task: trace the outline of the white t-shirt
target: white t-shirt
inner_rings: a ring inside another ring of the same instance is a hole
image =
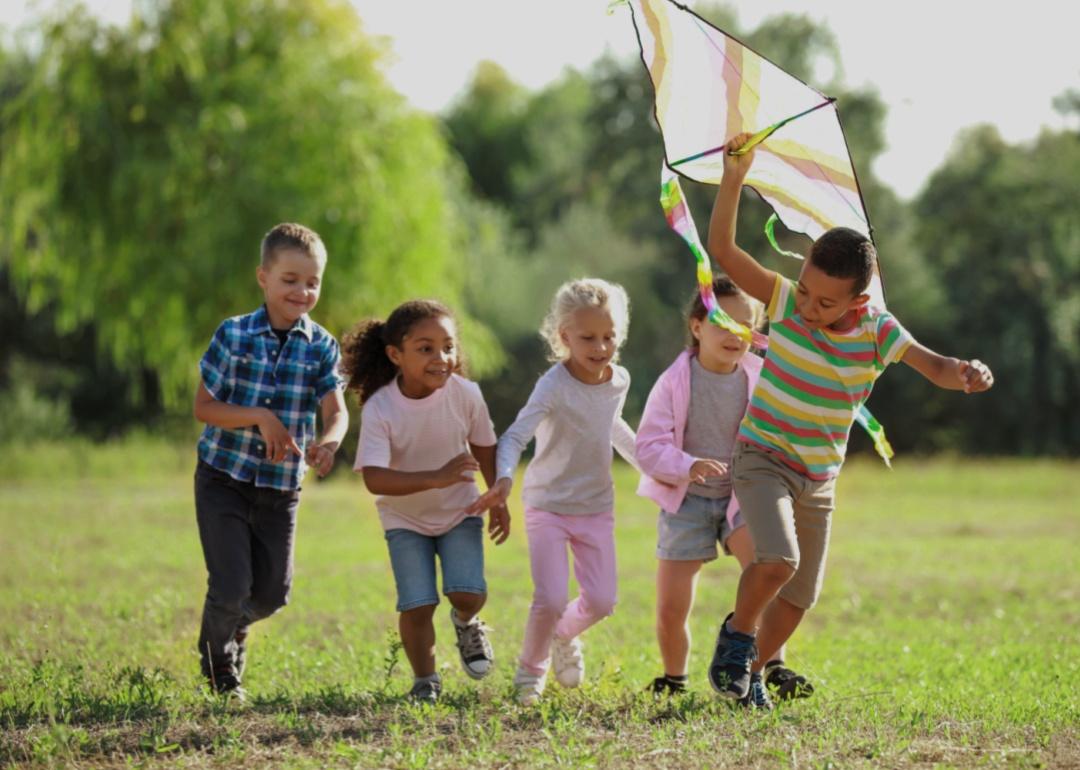
[[[537,443],[535,455],[524,473],[523,499],[526,505],[545,511],[563,514],[580,515],[611,512],[615,506],[611,469],[613,444],[622,456],[637,467],[634,457],[634,432],[620,416],[630,381],[628,372],[622,366],[612,365],[612,378],[606,383],[586,384],[573,377],[562,362],[550,368],[537,382],[528,401],[519,413],[515,421],[499,439],[496,460],[497,478],[512,477],[524,449],[535,434]]]
[[[447,384],[423,399],[411,399],[402,394],[396,380],[381,388],[366,401],[361,412],[361,428],[354,470],[358,472],[365,467],[379,467],[408,472],[436,470],[456,456],[469,450],[469,445],[492,446],[496,444],[496,435],[478,384],[453,374]],[[403,528],[431,536],[444,534],[465,519],[464,509],[480,495],[476,483],[471,481],[458,483],[448,487],[398,496],[377,495],[376,505],[384,530]]]

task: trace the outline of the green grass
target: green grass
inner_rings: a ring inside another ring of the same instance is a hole
[[[194,644],[205,579],[192,508],[192,451],[145,440],[116,446],[73,445],[14,451],[0,480],[0,765],[155,766],[439,767],[484,766],[782,767],[923,766],[1036,767],[1080,765],[1080,719],[1075,684],[1080,674],[1080,518],[1080,465],[1074,462],[922,460],[902,457],[891,473],[868,460],[852,462],[841,477],[825,593],[790,645],[789,661],[818,685],[814,697],[763,716],[734,712],[711,693],[704,674],[717,621],[731,606],[738,571],[730,558],[706,566],[693,619],[692,694],[678,701],[656,703],[641,690],[660,671],[652,627],[655,510],[633,494],[634,473],[617,467],[620,603],[615,615],[586,633],[587,684],[569,693],[552,684],[540,707],[519,709],[507,697],[531,590],[519,505],[511,542],[488,551],[489,604],[485,611],[499,661],[492,677],[477,685],[460,672],[444,603],[436,622],[446,696],[436,709],[413,708],[399,697],[409,686],[408,666],[394,642],[393,583],[372,499],[347,472],[307,487],[301,508],[293,600],[284,611],[254,628],[246,682],[250,704],[242,709],[207,698],[200,684]]]

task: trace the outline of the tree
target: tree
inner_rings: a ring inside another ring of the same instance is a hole
[[[278,221],[302,221],[321,233],[331,254],[317,319],[339,333],[365,314],[382,313],[408,296],[435,295],[454,303],[460,298],[465,280],[456,265],[472,237],[456,219],[453,184],[461,184],[436,124],[408,107],[380,74],[381,50],[368,39],[352,7],[340,0],[263,1],[147,0],[125,28],[105,28],[77,5],[39,23],[33,43],[22,47],[13,58],[30,63],[25,78],[0,80],[7,96],[0,110],[0,257],[31,314],[51,305],[58,332],[68,332],[92,322],[101,351],[130,372],[152,369],[161,379],[167,404],[185,401],[199,353],[222,317],[251,309],[260,300],[253,275],[260,236]],[[463,325],[481,353],[495,340],[467,316]]]

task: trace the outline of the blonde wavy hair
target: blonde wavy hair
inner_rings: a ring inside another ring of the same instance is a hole
[[[550,308],[541,325],[540,335],[548,347],[548,360],[554,363],[566,360],[569,356],[569,350],[563,342],[560,333],[570,322],[572,314],[579,309],[594,308],[605,310],[610,316],[615,328],[616,351],[613,361],[618,361],[618,351],[626,340],[629,323],[629,300],[625,289],[620,285],[596,278],[581,278],[564,283],[556,292]]]

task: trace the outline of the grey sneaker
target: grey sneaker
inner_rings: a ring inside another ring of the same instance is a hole
[[[736,700],[745,698],[750,688],[751,674],[751,663],[759,657],[754,636],[735,631],[728,632],[727,624],[734,614],[730,613],[722,624],[719,632],[713,657],[708,670],[708,678],[714,690],[724,697]]]
[[[760,672],[756,672],[751,675],[749,689],[746,696],[737,702],[742,706],[754,710],[772,711],[773,705],[767,691]]]
[[[441,693],[441,679],[437,678],[431,679],[415,680],[413,685],[408,695],[409,699],[417,703],[432,705],[436,704]]]
[[[458,624],[456,609],[451,609],[451,615],[457,638],[456,643],[463,668],[469,677],[476,680],[486,677],[492,668],[494,661],[492,648],[486,636],[487,628],[476,615],[464,626]]]

